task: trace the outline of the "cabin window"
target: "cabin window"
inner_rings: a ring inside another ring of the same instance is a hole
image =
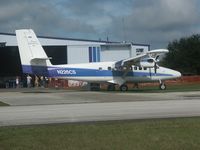
[[[108,67],[108,70],[111,70],[111,67]]]
[[[142,67],[139,67],[139,70],[142,70]]]
[[[147,62],[149,63],[153,63],[155,61],[152,59],[148,59]]]
[[[126,70],[127,70],[127,67],[125,66],[121,69]]]
[[[99,67],[99,70],[102,70],[102,67]]]
[[[137,70],[137,67],[135,65],[134,70]]]
[[[144,70],[147,70],[146,66],[145,68],[144,66]]]

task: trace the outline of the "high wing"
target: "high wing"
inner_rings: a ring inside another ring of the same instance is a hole
[[[119,61],[115,63],[115,67],[117,68],[120,67],[125,68],[129,67],[133,65],[138,66],[143,66],[141,65],[142,63],[140,62],[144,62],[144,65],[146,62],[147,66],[146,67],[153,67],[157,60],[156,60],[160,55],[164,53],[168,53],[169,51],[166,49],[155,49],[157,50],[152,50],[142,54],[135,57],[130,58]],[[150,62],[155,63],[152,66],[150,65],[148,66],[148,62],[150,64]]]

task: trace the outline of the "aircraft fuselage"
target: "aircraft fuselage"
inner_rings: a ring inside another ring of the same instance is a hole
[[[121,82],[125,83],[126,82],[132,82],[136,83],[147,82],[152,82],[162,80],[166,80],[180,77],[181,75],[179,72],[174,70],[162,67],[159,67],[155,74],[154,68],[150,68],[140,67],[133,66],[127,69],[118,69],[114,67],[115,62],[100,62],[98,63],[90,63],[67,65],[58,65],[46,67],[37,65],[27,66],[23,65],[22,67],[24,72],[31,74],[42,75],[44,75],[48,77],[61,78],[77,80],[81,80],[91,82],[109,82],[114,81],[112,82],[121,85],[120,81]]]

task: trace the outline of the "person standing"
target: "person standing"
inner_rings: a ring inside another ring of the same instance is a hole
[[[35,87],[39,87],[39,79],[36,75],[35,78]]]
[[[17,75],[16,80],[16,88],[19,88],[19,77]]]
[[[27,78],[27,87],[30,88],[31,86],[31,80],[32,80],[31,76],[28,75]]]
[[[44,85],[44,77],[42,75],[40,78],[40,85],[43,89]]]

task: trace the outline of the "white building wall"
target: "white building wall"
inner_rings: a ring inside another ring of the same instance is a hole
[[[131,57],[134,57],[142,53],[150,51],[149,50],[149,46],[137,45],[132,45],[131,50]]]
[[[112,49],[114,50],[105,50],[101,51],[101,56],[100,54],[101,58],[101,62],[110,61],[117,61],[123,59],[129,58],[130,56],[130,50],[125,49],[123,50],[116,50]]]
[[[89,61],[89,57],[88,46],[86,45],[69,45],[71,46],[67,46],[67,56],[68,64],[73,64],[84,63],[88,63]]]
[[[121,43],[123,44],[110,44],[102,45],[101,48],[101,61],[118,61],[122,59],[130,58],[131,56],[131,44],[125,44]]]

